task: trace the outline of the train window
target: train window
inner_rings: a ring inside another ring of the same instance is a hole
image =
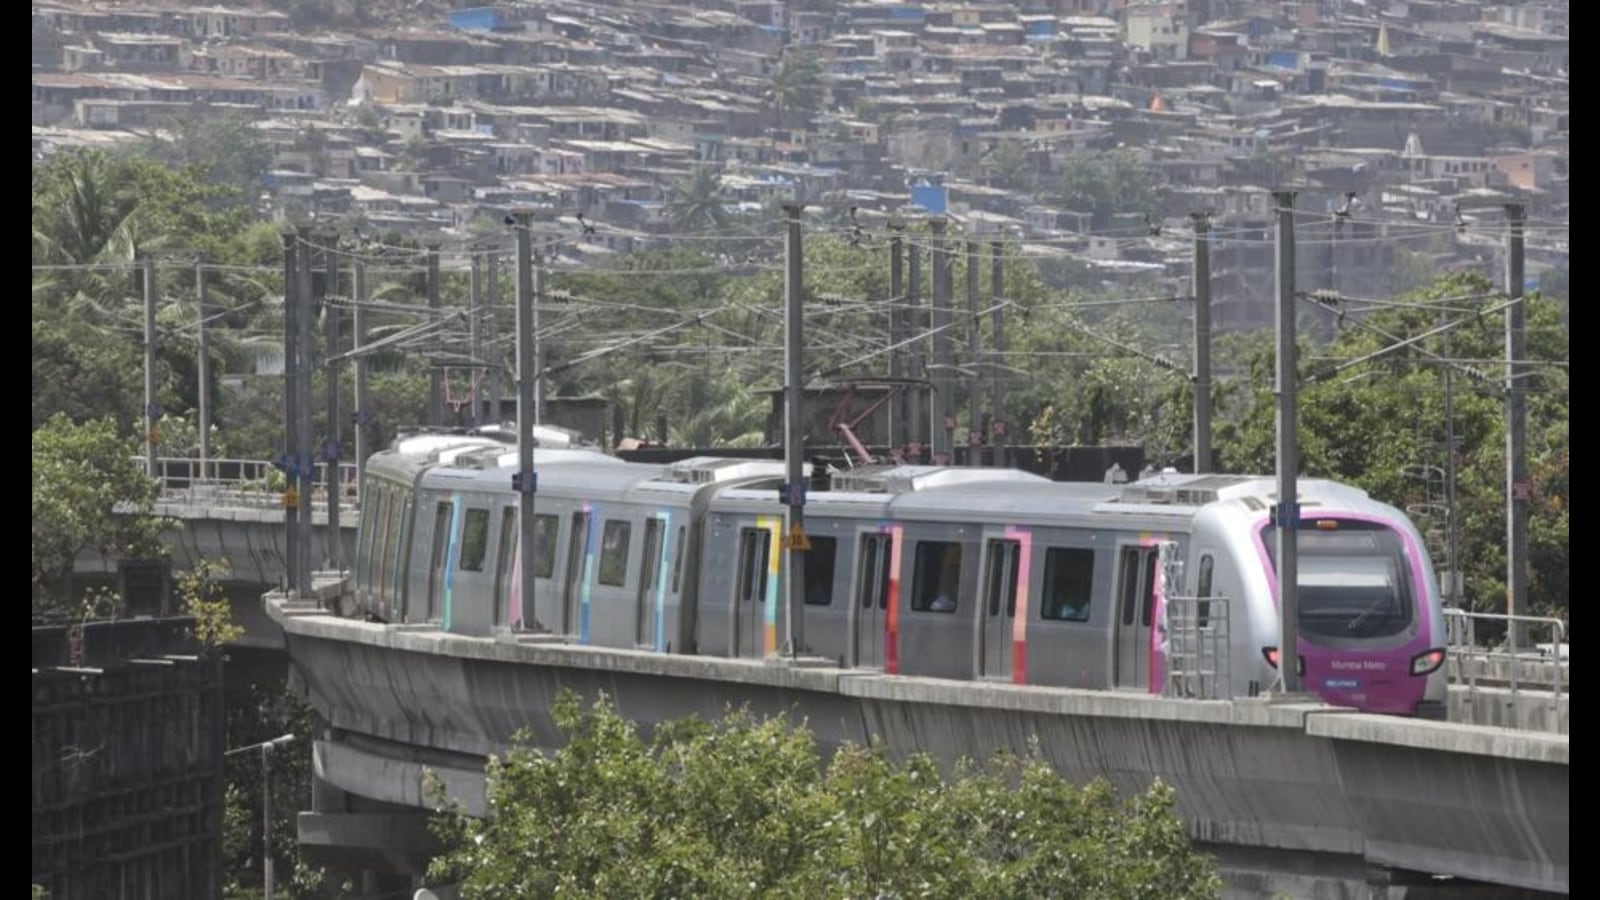
[[[574,621],[572,617],[573,604],[577,602],[577,591],[587,577],[585,570],[590,549],[590,538],[589,534],[590,518],[588,512],[580,511],[572,514],[568,553],[566,565],[567,581],[565,599],[569,624]]]
[[[376,539],[380,544],[375,551],[377,556],[373,581],[379,585],[381,598],[386,602],[397,599],[400,593],[394,576],[395,560],[398,548],[401,519],[405,504],[399,491],[386,485],[383,492],[385,498],[381,536]]]
[[[999,617],[1003,603],[1006,617],[1014,619],[1019,569],[1019,542],[1008,540],[990,540],[987,545],[987,583],[985,592],[988,616]]]
[[[449,501],[436,503],[436,511],[432,537],[433,541],[430,566],[427,618],[431,620],[439,609],[439,602],[442,598],[442,589],[441,584],[446,561],[446,551],[453,506]]]
[[[1049,547],[1046,554],[1041,614],[1044,619],[1063,621],[1086,622],[1090,616],[1094,555],[1094,551],[1082,548]]]
[[[606,520],[603,532],[600,564],[598,579],[600,584],[612,586],[623,586],[626,581],[628,554],[631,524],[625,520]]]
[[[416,498],[412,494],[401,489],[401,499],[392,524],[394,551],[392,562],[392,588],[394,595],[393,602],[400,608],[409,603],[411,582],[407,575],[413,564],[414,534],[418,512]]]
[[[686,552],[686,526],[681,526],[678,530],[672,579],[672,590],[675,595],[680,591],[681,578]]]
[[[555,546],[559,524],[557,515],[536,515],[534,522],[534,545],[535,555],[533,573],[535,577],[548,579],[553,576],[555,561]]]
[[[1301,530],[1297,533],[1299,557],[1298,576],[1300,610],[1300,635],[1343,639],[1385,637],[1403,632],[1415,618],[1409,562],[1402,537],[1383,523],[1337,520],[1338,530]],[[1278,533],[1266,526],[1260,534],[1271,564],[1276,567]]]
[[[1201,598],[1197,605],[1197,625],[1201,628],[1207,627],[1209,620],[1209,602],[1203,598],[1209,598],[1212,593],[1214,559],[1212,555],[1206,553],[1201,559],[1198,574],[1197,597]]]
[[[837,550],[837,540],[832,537],[814,537],[810,537],[811,549],[805,556],[805,605],[826,606],[831,605]]]
[[[488,509],[472,508],[467,510],[463,526],[458,563],[463,571],[482,571],[486,556],[490,513]]]
[[[962,561],[962,544],[954,542],[920,541],[917,546],[915,557],[914,586],[912,608],[919,611],[954,612],[958,606]]]
[[[1159,563],[1157,552],[1148,549],[1145,553],[1145,574],[1144,587],[1141,598],[1142,608],[1141,624],[1148,628],[1152,623],[1152,609],[1154,605],[1154,594],[1156,583],[1156,576]]]
[[[507,580],[513,569],[512,562],[517,549],[518,521],[516,508],[511,507],[503,507],[501,519],[502,526],[499,540],[494,594],[496,606],[496,623],[506,621],[505,613],[508,596]]]
[[[358,548],[357,573],[363,588],[369,591],[373,589],[373,557],[376,546],[376,537],[383,514],[384,496],[382,492],[376,489],[376,483],[369,478],[363,513],[361,519],[361,530]]]
[[[1122,604],[1121,613],[1121,625],[1130,626],[1134,623],[1136,598],[1138,597],[1140,552],[1135,548],[1127,548],[1123,550],[1120,590]]]
[[[753,601],[759,605],[765,604],[767,589],[767,574],[771,533],[766,528],[743,528],[740,535],[740,552],[738,574],[739,603]]]
[[[891,574],[892,556],[891,536],[883,534],[869,534],[862,537],[860,553],[862,558],[860,581],[858,588],[860,605],[864,609],[870,609],[875,605],[880,609],[887,609],[887,604]]]
[[[377,580],[384,584],[385,602],[398,603],[402,595],[397,569],[400,550],[400,533],[404,523],[404,516],[407,505],[405,497],[393,487],[386,489],[387,498],[384,527],[383,548],[379,562],[380,570]]]

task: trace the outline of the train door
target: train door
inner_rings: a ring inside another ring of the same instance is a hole
[[[573,512],[567,560],[566,578],[562,600],[561,633],[574,636],[580,632],[579,608],[581,603],[582,589],[585,582],[589,547],[589,524],[590,516],[587,511]]]
[[[1015,539],[987,537],[980,576],[983,589],[978,610],[978,670],[980,678],[1010,681],[1012,675],[1013,624],[1017,613],[1021,550],[1021,542]]]
[[[434,517],[425,621],[432,621],[438,617],[442,600],[443,583],[446,564],[453,505],[448,501],[437,502]]]
[[[1114,628],[1115,636],[1115,687],[1149,689],[1150,659],[1150,646],[1158,554],[1158,548],[1151,546],[1123,546],[1120,550],[1117,589],[1118,604]]]
[[[863,532],[860,536],[856,585],[851,613],[853,641],[852,666],[880,669],[884,667],[893,555],[893,535],[876,532]]]
[[[739,556],[733,608],[734,647],[733,655],[738,657],[761,658],[765,655],[765,624],[769,593],[776,588],[775,568],[772,564],[771,532],[765,527],[745,527],[740,529]]]
[[[636,606],[636,629],[635,646],[655,648],[655,598],[660,587],[658,583],[662,562],[662,536],[664,523],[662,519],[652,517],[645,520],[644,544]]]

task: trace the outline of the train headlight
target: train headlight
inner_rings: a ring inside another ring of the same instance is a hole
[[[1279,655],[1278,647],[1262,647],[1262,652],[1264,657],[1271,667],[1275,669],[1279,667]],[[1301,676],[1305,675],[1305,657],[1302,655],[1296,657],[1297,665],[1297,674]]]
[[[1420,653],[1412,658],[1410,665],[1411,675],[1416,676],[1422,676],[1430,674],[1441,666],[1445,658],[1446,652],[1444,648],[1433,648]]]

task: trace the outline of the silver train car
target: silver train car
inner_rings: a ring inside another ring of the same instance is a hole
[[[1172,661],[1167,599],[1185,597],[1208,632],[1226,635],[1226,694],[1245,697],[1272,687],[1278,656],[1272,478],[1165,474],[1130,484],[1060,483],[1012,469],[883,466],[837,472],[806,501],[804,652],[887,673],[1082,688],[1161,692]],[[780,462],[701,457],[667,465],[632,464],[577,445],[568,433],[542,428],[536,451],[534,597],[522,597],[515,448],[503,433],[425,433],[401,438],[367,464],[355,575],[357,604],[376,621],[426,623],[460,634],[551,633],[579,644],[758,659],[787,647]],[[1421,537],[1406,515],[1347,485],[1309,478],[1300,482],[1299,591],[1302,686],[1333,703],[1372,712],[1443,717],[1444,629],[1439,589]]]

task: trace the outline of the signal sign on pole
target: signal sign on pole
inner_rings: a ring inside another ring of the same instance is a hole
[[[783,549],[803,552],[811,550],[809,539],[802,526],[797,523],[791,529],[788,534],[783,537],[782,544]]]
[[[283,506],[287,509],[297,509],[300,504],[298,489],[291,487],[283,492]]]

